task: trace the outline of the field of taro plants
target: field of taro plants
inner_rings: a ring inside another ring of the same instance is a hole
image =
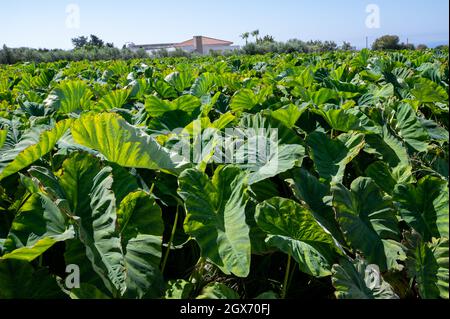
[[[0,66],[0,298],[157,298],[168,299],[211,298],[408,299],[449,298],[449,196],[448,183],[449,148],[448,51],[417,51],[373,52],[365,50],[359,52],[153,59],[131,61],[32,63]]]

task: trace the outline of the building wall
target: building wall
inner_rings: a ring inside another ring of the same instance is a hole
[[[214,51],[228,51],[232,50],[239,49],[239,46],[221,45],[203,45],[203,52],[204,54],[208,54],[211,50]],[[195,50],[194,46],[185,46],[187,47],[182,47],[181,49],[187,52],[194,52]]]
[[[229,51],[237,49],[239,49],[239,46],[235,46],[223,45],[225,46],[219,45],[205,45],[203,46],[204,54],[208,54],[211,50],[214,51]],[[184,46],[186,47],[181,47],[181,49],[187,52],[191,53],[195,51],[195,50],[194,46]],[[161,49],[150,49],[145,51],[149,54],[155,53]],[[165,48],[168,52],[172,52],[176,50],[176,48],[174,47],[167,47],[169,48]],[[131,50],[136,51],[139,49],[137,48],[130,48]]]

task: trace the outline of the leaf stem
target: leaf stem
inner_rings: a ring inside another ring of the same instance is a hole
[[[19,213],[23,206],[28,200],[32,195],[29,191],[25,198],[20,204],[18,208],[16,210],[16,214]]]
[[[50,151],[49,156],[49,158],[51,167],[51,171],[54,172],[55,170],[53,159],[53,157]]]
[[[149,194],[152,194],[154,189],[155,183],[153,182],[149,190]]]
[[[165,253],[161,268],[161,272],[164,273],[164,272],[168,258],[174,237],[176,230],[178,221],[179,211],[179,205],[177,205],[175,218],[171,233],[170,239],[168,243],[167,249]]]
[[[294,274],[296,269],[295,264],[295,260],[294,263],[293,267],[290,268],[292,268],[288,281],[286,290],[288,290],[290,286],[293,279]]]
[[[286,268],[284,280],[282,289],[282,293],[281,295],[282,299],[285,299],[287,292],[287,287],[289,278],[291,262],[291,256],[292,255],[288,254],[288,258]]]

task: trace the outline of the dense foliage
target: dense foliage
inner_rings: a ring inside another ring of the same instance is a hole
[[[0,64],[13,64],[23,62],[32,62],[39,63],[43,62],[74,61],[90,60],[88,61],[121,60],[139,59],[150,58],[182,57],[197,58],[197,52],[189,52],[179,48],[170,51],[166,49],[160,49],[148,54],[143,48],[135,51],[129,49],[124,46],[120,49],[115,47],[113,43],[107,43],[93,34],[89,36],[80,36],[72,39],[74,50],[50,49],[36,49],[23,47],[19,48],[10,48],[5,45],[0,49]],[[285,42],[276,41],[272,36],[268,35],[258,38],[259,31],[256,30],[250,33],[255,37],[255,41],[247,41],[251,34],[248,32],[242,34],[241,38],[245,40],[245,45],[238,49],[227,51],[217,51],[211,50],[208,54],[214,57],[220,56],[247,55],[262,55],[270,53],[280,54],[293,53],[321,53],[335,51],[351,51],[356,49],[348,42],[343,42],[341,46],[332,41],[324,41],[316,40],[304,41],[297,39],[291,39]],[[378,50],[402,50],[406,49],[411,50],[423,50],[428,49],[426,45],[420,44],[416,47],[412,44],[399,43],[399,37],[387,35],[376,39],[371,49]],[[444,50],[448,50],[448,45],[440,45],[435,49]]]
[[[5,45],[0,49],[0,64],[13,64],[23,62],[32,62],[39,63],[43,62],[68,61],[80,61],[87,60],[91,61],[108,60],[126,60],[142,58],[148,58],[148,54],[143,50],[133,51],[126,48],[120,49],[113,47],[84,46],[73,50],[51,49],[36,49],[23,47],[21,48],[10,48]]]
[[[0,298],[443,298],[448,299],[448,256],[449,208],[448,173],[449,153],[448,52],[429,51],[373,52],[371,51],[219,57],[153,59],[107,62],[65,62],[0,66]],[[254,137],[267,146],[266,141],[276,145],[276,151],[247,153]],[[176,149],[187,138],[189,151],[201,147],[195,158]],[[228,140],[234,141],[230,159],[223,155]],[[77,270],[81,281],[77,287]],[[246,132],[258,132],[249,137]]]

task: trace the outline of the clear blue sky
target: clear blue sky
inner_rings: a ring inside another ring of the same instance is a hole
[[[204,35],[232,41],[238,44],[242,44],[239,34],[259,28],[261,35],[269,34],[282,42],[291,38],[333,40],[340,44],[345,40],[359,47],[365,46],[365,35],[371,40],[383,34],[398,34],[404,42],[408,36],[410,42],[432,45],[448,43],[449,0],[253,0],[107,0],[0,0],[0,45],[5,44],[11,47],[25,46],[39,48],[71,48],[71,38],[80,35],[96,34],[101,38],[118,46],[130,41],[140,44],[145,43],[174,42],[183,41],[195,35]],[[380,29],[368,29],[365,24],[367,15],[366,6],[372,3],[380,7]],[[67,16],[66,7],[70,3],[77,4],[80,10],[80,24],[78,29],[67,28],[66,23]]]

